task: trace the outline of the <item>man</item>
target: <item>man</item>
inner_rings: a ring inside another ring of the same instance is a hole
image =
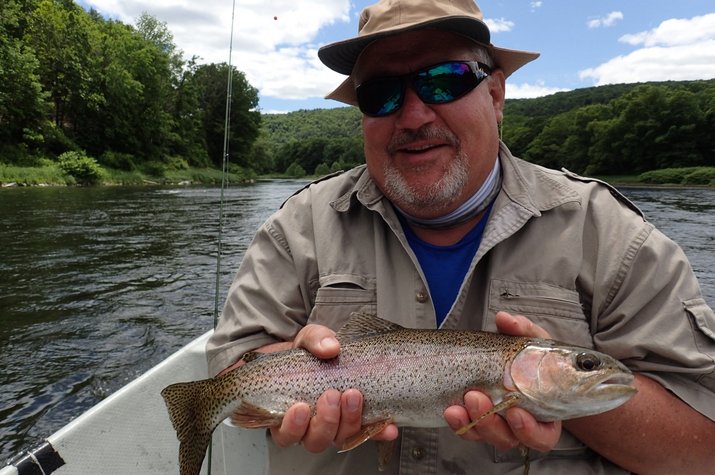
[[[518,473],[525,461],[519,445],[530,448],[530,473],[708,473],[715,465],[715,316],[704,300],[682,250],[651,226],[626,199],[599,182],[531,165],[513,157],[499,138],[506,77],[538,55],[493,47],[480,10],[471,0],[383,0],[362,12],[358,37],[323,47],[318,54],[324,63],[349,77],[329,97],[361,107],[367,165],[314,184],[294,196],[257,232],[231,288],[222,319],[207,349],[213,374],[233,366],[244,352],[258,348],[263,352],[302,346],[323,359],[338,355],[340,345],[333,336],[353,311],[372,312],[407,327],[478,329],[552,338],[600,350],[619,358],[635,372],[638,394],[621,408],[599,415],[565,422],[541,423],[519,407],[486,419],[460,438],[452,432],[491,408],[489,397],[473,390],[465,395],[464,404],[446,408],[444,429],[387,428],[374,439],[399,441],[387,473]],[[331,446],[359,431],[362,397],[356,390],[323,393],[313,417],[306,404],[293,405],[269,439],[269,473],[377,473],[377,456],[373,441],[341,455]]]

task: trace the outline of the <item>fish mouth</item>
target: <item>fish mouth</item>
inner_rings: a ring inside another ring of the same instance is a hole
[[[606,385],[631,385],[635,379],[632,374],[628,374],[620,373],[621,374],[610,375],[603,381],[599,384]]]
[[[635,379],[633,375],[628,373],[615,373],[617,374],[604,375],[602,379],[594,383],[593,391],[597,393],[620,393],[629,395],[635,393],[636,389],[633,385],[634,379]]]

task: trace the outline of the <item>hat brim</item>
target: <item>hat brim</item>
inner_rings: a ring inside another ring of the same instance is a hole
[[[506,77],[510,76],[516,70],[539,57],[539,52],[533,52],[494,47],[494,45],[488,46],[495,68],[501,69]],[[349,75],[335,90],[328,94],[325,98],[339,101],[350,105],[357,106],[357,98],[355,90],[356,86],[351,75]],[[356,59],[367,44],[365,44],[359,50],[355,59]],[[373,37],[372,41],[376,41]],[[349,72],[343,74],[351,74]]]

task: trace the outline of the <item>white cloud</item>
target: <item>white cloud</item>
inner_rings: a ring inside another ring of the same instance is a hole
[[[651,81],[708,79],[715,78],[715,13],[688,19],[673,19],[665,21],[652,30],[623,36],[619,41],[636,46],[644,46],[628,54],[616,57],[598,66],[580,71],[579,75],[581,79],[593,78],[595,85]]]
[[[322,65],[317,58],[317,36],[320,29],[335,23],[349,21],[350,0],[241,0],[236,3],[232,63],[245,73],[250,83],[259,89],[261,95],[285,98],[297,98],[322,97],[342,80],[342,76],[332,72]],[[195,55],[201,57],[201,63],[228,62],[231,26],[232,4],[223,0],[205,0],[201,2],[184,0],[83,0],[85,4],[104,14],[128,24],[135,24],[137,18],[145,12],[166,23],[174,38],[174,42],[187,59]]]
[[[493,33],[508,32],[512,30],[515,26],[514,22],[502,18],[498,19],[485,19],[485,22],[489,28],[490,32]]]
[[[665,21],[655,28],[651,30],[622,36],[618,41],[633,45],[642,45],[646,47],[659,46],[672,46],[694,44],[700,41],[715,38],[715,13],[694,17],[690,19],[670,19]]]
[[[589,20],[587,23],[588,28],[593,29],[603,27],[610,27],[616,24],[618,21],[623,20],[624,16],[622,12],[618,11],[614,11],[603,17]]]
[[[543,3],[542,1],[532,1],[530,4],[532,11],[534,11],[539,8],[542,7]]]
[[[562,88],[548,87],[542,82],[535,84],[524,83],[518,84],[511,83],[507,80],[506,87],[506,98],[509,99],[535,98],[544,96],[567,90]]]
[[[653,81],[710,79],[715,77],[715,38],[697,44],[668,47],[654,47],[641,49],[624,56],[619,56],[594,68],[585,69],[579,72],[580,79],[593,78],[596,85]]]

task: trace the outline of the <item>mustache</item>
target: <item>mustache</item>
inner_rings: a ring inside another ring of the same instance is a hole
[[[405,129],[400,131],[393,135],[386,148],[387,152],[391,154],[394,153],[405,146],[416,141],[425,140],[432,140],[443,141],[459,150],[461,144],[457,136],[450,131],[429,125],[425,125],[417,129]]]

